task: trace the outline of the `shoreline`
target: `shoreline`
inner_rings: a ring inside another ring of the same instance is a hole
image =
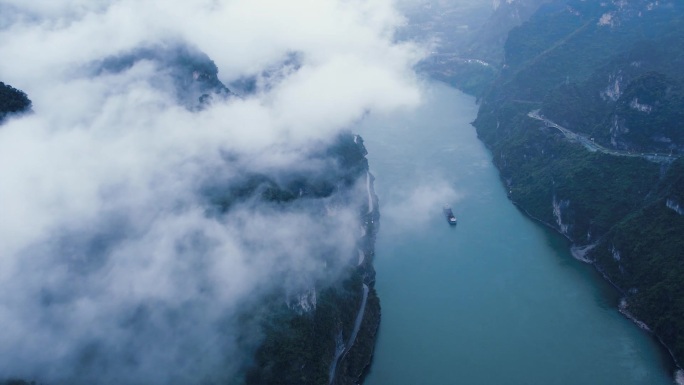
[[[367,208],[362,211],[362,235],[359,239],[358,252],[364,256],[359,258],[359,263],[356,267],[363,277],[363,285],[365,293],[358,315],[356,334],[353,341],[348,341],[349,345],[342,354],[338,361],[330,382],[333,385],[361,384],[369,371],[373,360],[381,318],[380,302],[374,287],[376,274],[373,264],[375,253],[376,236],[379,229],[379,200],[374,189],[375,176],[367,168],[365,185],[368,198]],[[359,135],[354,135],[354,142],[366,152],[363,140]]]
[[[611,280],[599,265],[595,261],[585,257],[592,249],[598,245],[600,239],[590,245],[582,246],[577,246],[571,238],[552,225],[532,215],[517,202],[513,200],[511,196],[507,195],[509,200],[526,216],[534,221],[551,229],[565,238],[570,242],[570,246],[569,250],[574,259],[580,262],[591,265],[601,276],[606,281],[618,291],[621,295],[620,303],[618,304],[617,309],[624,317],[628,319],[640,329],[652,336],[655,337],[659,344],[668,354],[675,369],[672,376],[677,385],[684,385],[684,366],[677,361],[670,347],[644,322],[639,319],[633,314],[627,310],[628,305],[625,291]],[[501,180],[505,188],[506,188],[505,180]],[[494,164],[495,167],[500,171],[498,167]]]

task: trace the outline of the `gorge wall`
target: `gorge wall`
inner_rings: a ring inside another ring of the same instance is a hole
[[[624,294],[621,311],[639,320],[665,344],[680,365],[684,362],[684,219],[681,209],[684,191],[684,161],[681,157],[684,144],[681,115],[684,110],[683,78],[680,69],[684,62],[684,7],[678,1],[597,1],[550,1],[541,6],[529,21],[509,32],[501,71],[483,98],[475,124],[479,136],[491,150],[512,201],[531,216],[556,229],[572,241],[574,255],[592,264]]]

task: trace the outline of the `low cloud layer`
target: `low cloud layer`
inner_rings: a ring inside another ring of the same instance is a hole
[[[332,273],[329,267],[353,257],[359,231],[357,202],[340,196],[308,201],[287,208],[244,200],[233,205],[226,216],[214,213],[206,191],[239,186],[247,175],[267,175],[273,178],[300,172],[315,175],[331,165],[312,160],[314,154],[370,111],[388,111],[413,107],[420,99],[412,67],[422,54],[414,45],[394,43],[393,32],[403,21],[389,0],[250,1],[208,0],[189,2],[106,0],[0,0],[0,80],[25,91],[33,102],[33,112],[10,120],[0,128],[0,343],[0,378],[17,377],[54,384],[69,383],[177,384],[230,380],[249,358],[239,312],[270,289],[299,291]],[[246,78],[254,79],[253,93],[216,100],[200,109],[187,108],[175,94],[174,74],[155,60],[140,60],[119,71],[92,71],[100,63],[148,47],[171,47],[180,44],[205,53],[216,63],[224,85]],[[321,261],[319,255],[333,255],[338,261]],[[320,215],[333,207],[335,216]]]
[[[414,188],[402,193],[396,193],[392,200],[387,205],[383,207],[383,216],[384,220],[391,221],[395,230],[401,232],[410,231],[424,227],[429,221],[434,220],[435,214],[435,208],[440,208],[446,205],[451,205],[460,200],[461,196],[451,185],[441,179],[435,179],[428,182],[423,181]]]

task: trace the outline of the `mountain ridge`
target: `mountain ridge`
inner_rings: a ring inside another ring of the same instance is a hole
[[[684,18],[683,5],[675,1],[591,2],[570,0],[550,2],[541,6],[528,21],[511,30],[506,43],[502,69],[482,100],[475,126],[479,136],[492,152],[494,162],[513,202],[530,216],[549,225],[570,239],[579,258],[592,264],[624,294],[620,309],[641,322],[662,341],[680,367],[684,361],[684,287],[681,283],[684,273],[681,236],[684,232],[684,217],[681,213],[683,168],[680,114],[682,110],[681,75]],[[559,125],[608,151],[598,152],[548,123]],[[657,163],[639,154],[649,152],[664,154]],[[537,110],[546,120],[534,119],[530,113]],[[621,156],[617,153],[634,153],[633,157]]]

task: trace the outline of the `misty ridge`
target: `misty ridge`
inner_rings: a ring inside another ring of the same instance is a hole
[[[312,293],[339,283],[357,263],[363,230],[361,217],[368,208],[367,164],[361,139],[351,134],[354,124],[370,112],[388,112],[417,105],[422,97],[412,68],[424,53],[417,45],[395,42],[394,32],[404,21],[391,1],[200,1],[184,4],[155,1],[66,1],[32,2],[0,0],[0,51],[5,59],[0,64],[0,79],[25,92],[32,102],[31,112],[10,116],[0,127],[0,361],[0,380],[19,379],[48,384],[137,384],[240,383],[264,337],[259,314],[270,306],[283,306],[297,312],[307,312]]]

